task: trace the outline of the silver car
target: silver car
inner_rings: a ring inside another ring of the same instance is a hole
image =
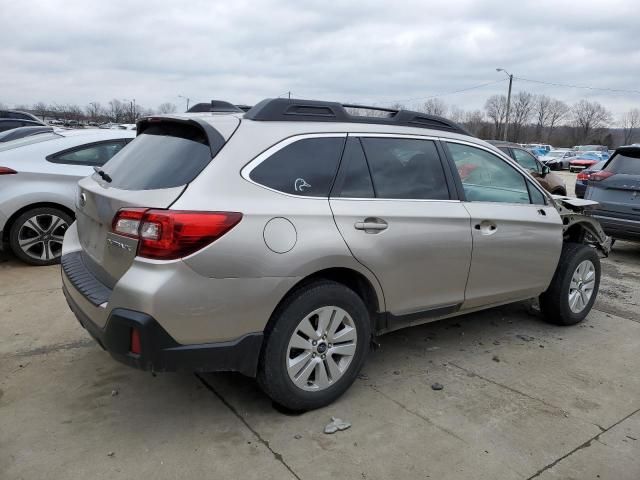
[[[339,103],[275,99],[261,102],[246,113],[205,113],[150,117],[139,121],[137,138],[94,175],[79,182],[76,222],[67,230],[63,246],[62,267],[63,292],[81,324],[117,360],[144,370],[238,371],[254,377],[275,402],[294,410],[314,409],[333,401],[351,385],[365,360],[372,336],[417,324],[539,296],[542,310],[549,321],[568,326],[584,319],[595,301],[600,279],[599,252],[607,255],[610,243],[596,221],[580,213],[590,202],[552,198],[514,160],[445,119],[407,111],[387,111],[388,117],[359,117]]]
[[[48,265],[59,261],[64,232],[74,219],[74,206],[78,180],[93,173],[93,167],[101,166],[135,136],[135,132],[91,130],[58,130],[54,132],[45,132],[0,144],[0,243],[10,247],[14,254],[25,262],[35,265]]]

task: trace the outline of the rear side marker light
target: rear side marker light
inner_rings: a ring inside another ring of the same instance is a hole
[[[239,223],[242,218],[242,214],[237,212],[209,212],[127,208],[119,211],[114,218],[112,225],[112,232],[139,240],[137,255],[145,258],[167,260],[185,257],[210,244],[225,234]]]
[[[4,167],[0,166],[0,175],[17,174],[17,171],[7,167]]]
[[[600,171],[595,173],[590,176],[589,180],[594,181],[600,181],[610,177],[614,175],[614,173],[609,171]]]
[[[130,339],[130,352],[137,355],[141,355],[141,344],[140,333],[137,328],[131,328]]]

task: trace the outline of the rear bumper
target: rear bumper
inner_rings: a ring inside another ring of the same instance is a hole
[[[251,333],[232,341],[190,345],[179,345],[150,315],[126,309],[114,309],[110,314],[104,328],[99,327],[85,315],[70,295],[66,287],[62,288],[69,306],[81,324],[101,347],[118,361],[135,368],[157,372],[170,371],[197,371],[202,372],[225,371],[236,371],[249,376],[255,376],[263,338],[263,333]],[[130,353],[131,329],[139,329],[141,345],[141,354]]]
[[[640,241],[640,221],[625,219],[604,215],[600,212],[596,210],[591,213],[590,216],[598,220],[607,235],[613,238],[623,240]]]

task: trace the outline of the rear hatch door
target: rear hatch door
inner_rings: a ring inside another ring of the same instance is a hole
[[[200,119],[191,119],[159,117],[142,120],[138,125],[138,136],[103,166],[101,175],[97,173],[80,181],[76,204],[78,233],[85,265],[101,282],[111,288],[128,269],[136,255],[138,240],[112,233],[112,223],[118,211],[123,208],[169,208],[180,196],[188,184],[203,170],[231,136],[239,123],[239,119],[228,115],[224,127],[218,130],[209,123]]]
[[[585,198],[599,202],[598,210],[601,214],[633,220],[640,220],[640,147],[633,148],[629,147],[625,149],[620,149],[605,166],[602,171],[591,176]]]

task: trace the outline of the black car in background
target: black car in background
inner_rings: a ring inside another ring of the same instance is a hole
[[[20,127],[5,131],[0,133],[0,143],[1,143],[43,133],[53,132],[53,127],[49,126],[28,126],[24,127]]]
[[[614,239],[640,241],[640,146],[634,146],[619,147],[600,172],[591,173],[585,195],[585,199],[597,201],[599,204],[595,206],[591,212],[592,216],[598,219],[605,232]]]
[[[580,198],[584,198],[585,192],[591,175],[596,172],[601,171],[607,161],[606,160],[597,163],[586,169],[578,173],[576,180],[575,189],[575,193],[576,197]]]
[[[26,112],[11,110],[0,110],[0,132],[26,126],[47,126],[47,125],[34,116]]]

